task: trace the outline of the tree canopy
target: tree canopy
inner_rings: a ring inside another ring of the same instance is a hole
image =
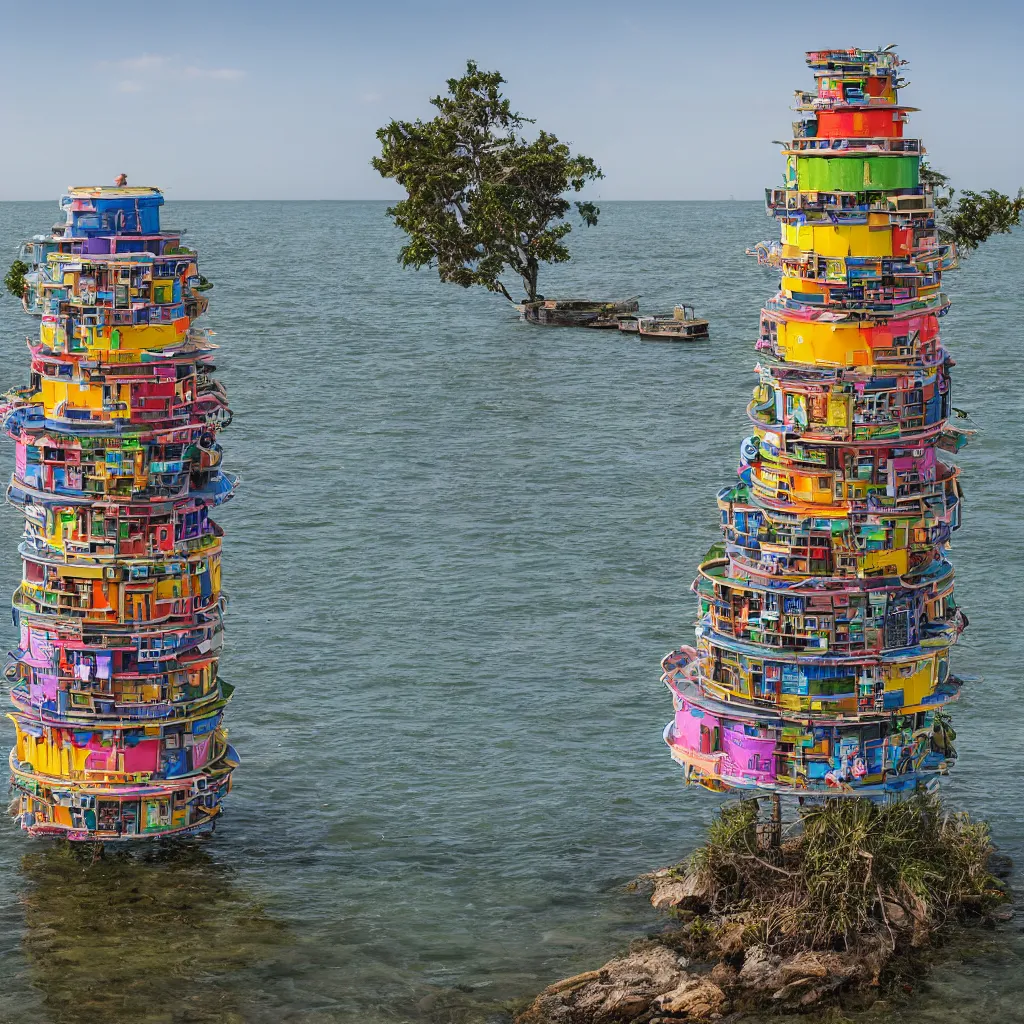
[[[991,189],[978,193],[966,189],[955,200],[956,192],[949,184],[948,176],[926,164],[922,164],[921,181],[932,188],[940,236],[943,240],[953,242],[961,253],[966,254],[976,249],[995,233],[1007,233],[1020,224],[1024,209],[1024,188],[1019,189],[1015,198]]]
[[[522,135],[523,128],[536,122],[515,111],[500,90],[505,81],[499,72],[480,71],[474,61],[468,61],[464,77],[448,79],[448,94],[430,100],[439,113],[431,121],[393,121],[376,132],[382,151],[371,163],[383,177],[393,179],[406,190],[407,197],[388,209],[388,214],[410,238],[399,254],[401,265],[418,269],[435,264],[441,280],[468,287],[479,284],[514,301],[500,278],[509,269],[521,277],[528,302],[536,299],[539,265],[569,261],[570,255],[564,240],[573,227],[563,219],[571,206],[564,194],[581,191],[588,182],[604,177],[592,158],[574,153],[554,135],[540,130],[531,141]],[[595,226],[600,211],[591,201],[574,203],[585,224]]]

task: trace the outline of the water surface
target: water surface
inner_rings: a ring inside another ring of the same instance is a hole
[[[546,294],[641,295],[645,310],[688,300],[713,322],[710,343],[678,346],[640,343],[612,333],[537,328],[519,322],[506,300],[401,269],[394,260],[400,241],[379,203],[169,203],[164,223],[184,226],[214,287],[206,324],[218,331],[218,368],[237,415],[222,444],[243,486],[218,518],[227,529],[224,586],[231,599],[222,674],[238,687],[226,720],[244,761],[216,837],[181,857],[95,868],[0,827],[0,1021],[132,1021],[357,1022],[480,1020],[559,977],[596,966],[656,920],[622,885],[638,873],[680,858],[696,843],[716,799],[685,788],[660,738],[672,704],[658,680],[661,654],[692,636],[694,567],[718,534],[714,493],[732,478],[746,424],[759,306],[778,281],[742,254],[747,245],[775,233],[758,203],[605,203],[599,228],[573,232],[574,263],[545,272]],[[1024,411],[1019,395],[1024,234],[995,239],[947,282],[954,304],[943,333],[957,360],[954,404],[969,409],[985,432],[959,456],[967,498],[964,529],[954,538],[959,600],[972,619],[956,667],[985,676],[955,708],[961,760],[944,791],[952,802],[988,818],[1003,849],[1024,859],[1020,774],[1024,519],[1016,511]],[[1011,931],[1010,944],[933,978],[925,1006],[905,1021],[946,1020],[953,1002],[960,1021],[1024,1020],[1022,945]],[[0,301],[0,377],[12,385],[28,378],[24,337],[34,325],[7,297]],[[54,221],[56,204],[0,203],[0,254]],[[20,521],[12,509],[0,513],[0,591],[16,586]],[[13,467],[13,445],[2,443],[0,467]]]

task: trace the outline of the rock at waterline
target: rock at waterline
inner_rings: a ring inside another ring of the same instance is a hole
[[[631,1021],[647,1013],[658,998],[680,989],[688,979],[686,959],[664,945],[652,943],[641,945],[625,956],[613,959],[597,971],[591,971],[557,983],[545,989],[527,1009],[516,1018],[516,1024],[566,1024],[578,1020],[609,1021]]]
[[[654,1010],[677,1016],[704,1019],[720,1015],[727,999],[721,988],[707,977],[689,977],[671,991],[654,999]]]
[[[656,909],[693,909],[705,903],[708,897],[707,886],[696,872],[680,873],[677,869],[665,868],[641,877],[637,882],[648,883],[652,886],[650,901]]]
[[[628,955],[611,960],[601,968],[566,979],[546,988],[516,1020],[516,1024],[562,1024],[673,1020],[713,1020],[732,1010],[752,1010],[768,1004],[784,1010],[803,1010],[819,1002],[824,997],[855,981],[877,986],[880,962],[865,953],[814,952],[804,951],[783,959],[759,944],[743,952],[741,969],[721,961],[710,971],[692,970],[689,961],[668,947],[653,941],[638,944]]]
[[[802,830],[770,848],[761,841],[756,807],[745,801],[723,807],[705,845],[684,864],[647,875],[637,882],[649,885],[652,905],[671,912],[665,931],[601,968],[546,989],[519,1019],[520,1024],[664,1024],[676,1020],[711,1020],[733,1012],[803,1011],[842,996],[865,1008],[877,1000],[886,970],[893,976],[927,970],[926,949],[937,934],[949,932],[961,923],[993,926],[1007,914],[1008,887],[989,873],[1010,871],[1010,861],[993,858],[987,829],[963,815],[946,815],[937,799],[923,794],[885,807],[836,800],[801,811]],[[895,882],[907,860],[926,865],[931,881],[927,896]]]
[[[1011,876],[1014,870],[1014,865],[1013,861],[1010,857],[995,850],[989,854],[986,864],[986,870],[997,879],[1005,879]]]

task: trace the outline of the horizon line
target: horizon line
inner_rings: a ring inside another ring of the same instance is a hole
[[[333,198],[329,197],[311,198],[281,198],[267,197],[242,199],[175,197],[169,196],[166,192],[161,192],[168,202],[315,202],[394,203],[401,199],[361,198]],[[763,195],[755,198],[738,198],[732,197],[711,199],[707,198],[673,199],[658,198],[636,199],[596,199],[597,203],[647,203],[651,202],[666,203],[727,202],[764,202]],[[28,199],[0,199],[0,203],[38,203],[57,202],[51,197]]]

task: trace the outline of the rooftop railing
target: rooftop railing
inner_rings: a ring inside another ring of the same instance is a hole
[[[766,206],[770,212],[800,211],[866,213],[876,212],[902,214],[918,213],[929,216],[933,211],[932,196],[914,193],[902,195],[888,195],[880,192],[870,193],[865,201],[865,194],[836,191],[802,191],[784,188],[765,188]]]
[[[798,91],[794,94],[796,101],[792,109],[797,111],[820,110],[832,110],[869,107],[880,108],[896,108],[906,110],[913,110],[917,108],[907,107],[891,98],[878,96],[863,96],[859,97],[849,96],[844,98],[830,97],[821,97],[816,92]]]
[[[852,154],[870,153],[875,154],[917,154],[921,152],[921,143],[919,139],[881,137],[877,138],[795,138],[784,151],[789,153],[837,156]]]

